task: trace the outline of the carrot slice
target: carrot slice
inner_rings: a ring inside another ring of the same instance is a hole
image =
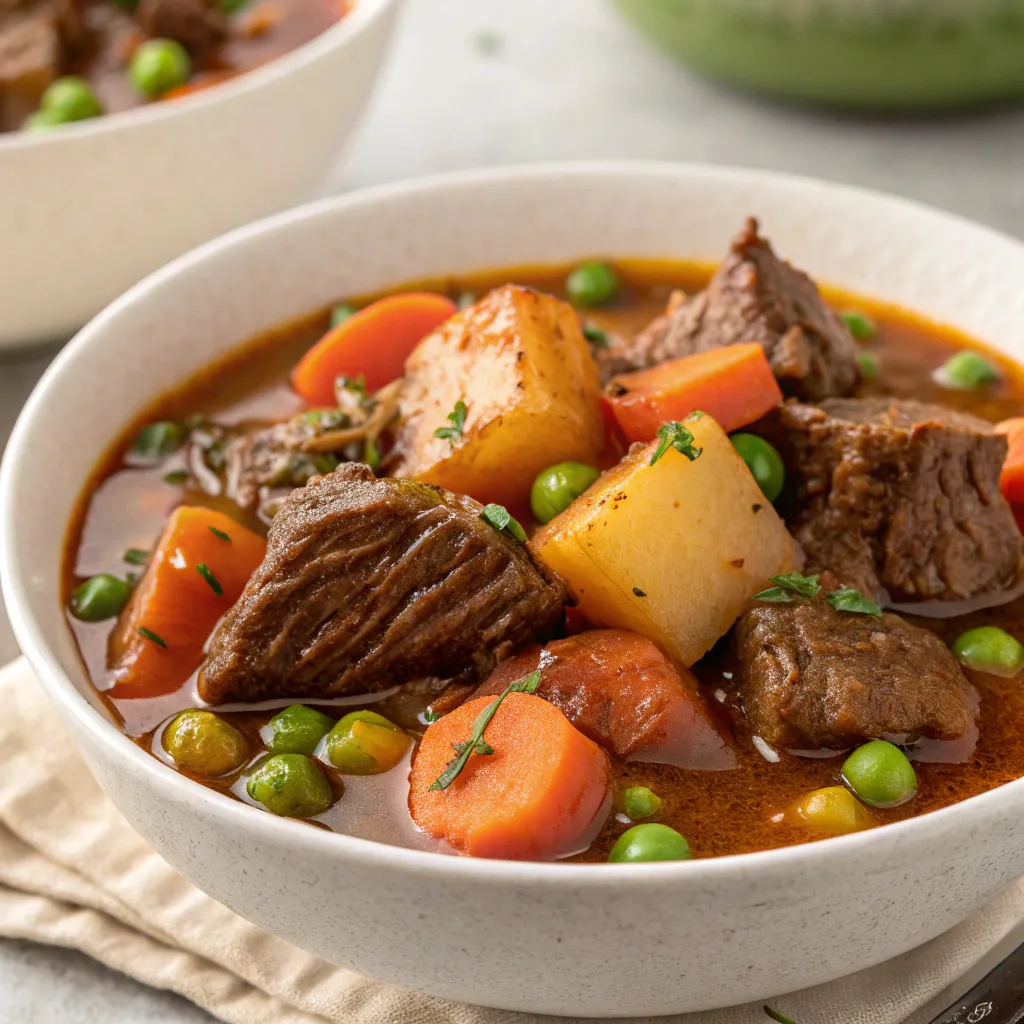
[[[1012,503],[1024,503],[1024,417],[1015,417],[1001,422],[995,426],[995,432],[1007,435],[1008,451],[1000,476],[1000,488],[1005,498]]]
[[[681,420],[694,411],[702,410],[718,421],[728,433],[758,419],[782,401],[783,396],[763,350],[758,343],[742,343],[701,352],[613,378],[607,389],[608,399],[620,428],[630,443],[653,439],[662,423],[673,420]]]
[[[174,510],[152,555],[147,570],[126,607],[109,645],[115,685],[108,693],[115,698],[156,696],[177,690],[202,663],[204,645],[222,615],[238,600],[246,583],[265,555],[266,541],[225,514],[203,507],[181,506]]]
[[[551,859],[578,851],[605,805],[610,783],[609,760],[598,746],[571,725],[559,709],[532,694],[514,692],[505,697],[483,735],[494,754],[471,754],[459,776],[444,790],[429,789],[453,758],[453,745],[469,739],[476,716],[497,698],[487,697],[473,699],[427,728],[411,767],[409,807],[417,827],[471,856],[511,859]]]
[[[445,296],[433,293],[403,293],[383,298],[365,307],[331,330],[304,355],[292,372],[292,386],[311,406],[333,406],[335,382],[339,376],[354,378],[364,374],[368,391],[374,391],[402,375],[405,359],[424,337],[457,312],[457,306]]]

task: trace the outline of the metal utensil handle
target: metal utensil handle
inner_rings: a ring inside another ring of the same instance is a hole
[[[931,1024],[1018,1024],[1024,1020],[1024,943],[1003,960],[956,1004],[937,1017]]]

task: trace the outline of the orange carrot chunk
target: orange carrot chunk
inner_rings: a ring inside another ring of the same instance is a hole
[[[365,307],[329,331],[302,358],[292,372],[292,388],[313,407],[334,405],[335,380],[342,376],[355,379],[361,374],[365,376],[368,391],[373,392],[402,375],[405,360],[420,341],[457,311],[455,304],[445,296],[433,293],[402,293],[381,299]]]
[[[202,507],[180,506],[171,514],[142,579],[123,612],[110,641],[110,657],[115,685],[108,693],[115,698],[158,696],[178,689],[202,663],[204,645],[222,615],[238,600],[248,579],[265,556],[266,541],[225,514]]]
[[[1012,503],[1024,503],[1024,417],[1016,417],[1001,422],[995,426],[995,432],[1007,435],[1008,451],[1000,476],[1000,488],[1005,498]]]
[[[782,401],[783,396],[763,350],[758,343],[741,343],[697,353],[613,378],[607,389],[607,395],[617,422],[629,443],[653,439],[662,423],[682,419],[694,411],[703,411],[715,418],[728,433],[757,420]]]
[[[573,727],[559,709],[532,694],[512,692],[504,698],[483,734],[493,754],[473,753],[447,789],[430,789],[453,759],[453,746],[469,739],[477,716],[497,698],[484,697],[471,700],[428,727],[415,755],[410,774],[409,807],[419,829],[474,857],[546,860],[581,851],[606,804],[611,779],[607,757],[597,745]]]

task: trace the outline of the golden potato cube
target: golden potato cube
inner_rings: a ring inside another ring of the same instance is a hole
[[[604,441],[597,371],[573,308],[557,298],[522,287],[504,285],[447,322],[421,342],[405,362],[406,379],[400,403],[403,419],[396,445],[402,457],[392,471],[395,476],[413,477],[485,501],[522,507],[537,473],[555,463],[569,459],[594,464]],[[448,417],[461,399],[467,406],[461,438],[435,438],[435,430],[451,425]]]
[[[706,414],[685,421],[701,453],[693,462],[671,446],[653,466],[649,464],[659,442],[635,446],[618,465],[601,476],[586,493],[535,535],[530,546],[568,585],[585,616],[596,626],[629,628],[649,637],[682,665],[693,665],[729,629],[753,594],[765,588],[769,577],[799,567],[799,548],[718,423]]]

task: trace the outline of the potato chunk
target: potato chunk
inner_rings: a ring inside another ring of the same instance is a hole
[[[797,546],[719,424],[707,414],[685,421],[702,453],[693,461],[671,447],[652,467],[649,462],[659,442],[633,446],[629,454],[560,515],[535,535],[530,546],[569,586],[585,616],[595,625],[632,629],[652,639],[682,665],[692,665],[730,628],[752,595],[765,587],[768,577],[797,568],[800,560]]]
[[[396,476],[413,477],[481,500],[521,506],[536,476],[543,468],[568,459],[594,464],[603,441],[597,372],[573,309],[563,301],[523,287],[506,286],[493,291],[426,337],[411,354],[405,364],[406,379],[400,404],[404,419],[397,442],[401,460],[391,471]],[[467,408],[461,438],[435,438],[435,429],[450,426],[449,416],[461,400]]]

